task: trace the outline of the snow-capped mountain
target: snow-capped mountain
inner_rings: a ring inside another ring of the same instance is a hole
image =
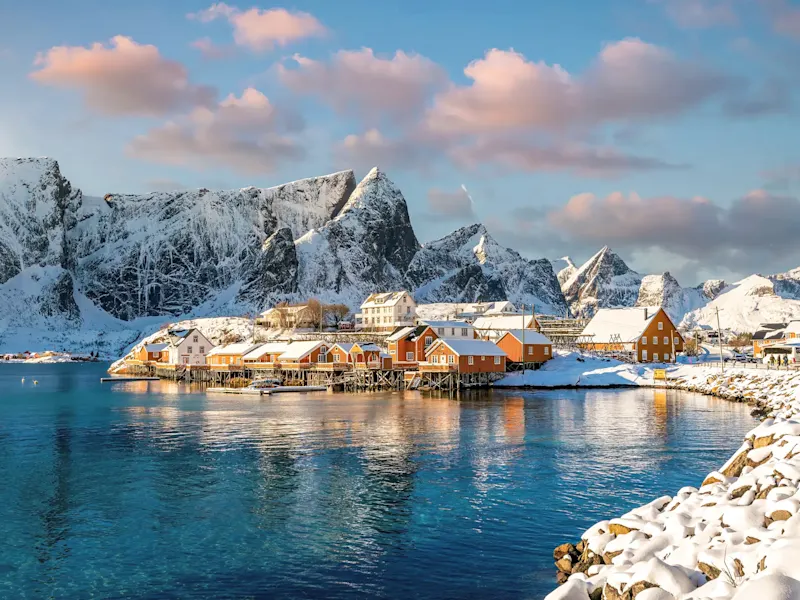
[[[571,278],[576,271],[577,267],[569,256],[566,256],[561,258],[552,260],[550,261],[555,272],[560,286],[562,286],[567,280]]]
[[[411,262],[407,275],[408,287],[415,290],[417,302],[465,302],[503,300],[507,299],[517,304],[535,305],[537,312],[564,315],[567,308],[551,264],[546,259],[528,260],[513,250],[503,247],[494,240],[483,225],[477,224],[462,228],[443,238],[424,245]]]
[[[668,271],[662,274],[645,275],[642,279],[635,306],[647,307],[652,306],[661,306],[677,324],[682,320],[685,314],[703,306],[709,301],[710,297],[705,294],[702,286],[694,288],[682,288],[678,282]]]
[[[642,276],[634,271],[615,253],[609,247],[605,246],[580,267],[562,284],[561,288],[572,313],[578,316],[591,317],[598,308],[625,307],[635,306],[642,281]]]

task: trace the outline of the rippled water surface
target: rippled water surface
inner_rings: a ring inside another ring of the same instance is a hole
[[[412,393],[279,395],[269,399],[209,396],[168,382],[99,384],[103,365],[0,365],[0,598],[541,598],[554,586],[553,546],[576,539],[587,526],[687,484],[698,485],[703,475],[724,463],[753,423],[746,406],[689,394],[649,390],[613,391],[483,392],[450,399]]]

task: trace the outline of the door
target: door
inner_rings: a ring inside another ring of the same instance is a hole
[[[642,352],[642,361],[647,361],[648,359],[648,353],[646,349],[643,349]]]
[[[183,355],[181,358],[181,364],[188,365],[189,363],[190,356],[188,355]]]

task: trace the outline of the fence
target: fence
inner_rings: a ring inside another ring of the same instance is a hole
[[[737,368],[757,370],[789,371],[800,369],[800,364],[790,363],[787,365],[773,365],[759,361],[755,362],[735,361],[727,360],[722,363],[725,368]],[[720,367],[720,361],[706,361],[691,363],[696,366],[715,367]]]

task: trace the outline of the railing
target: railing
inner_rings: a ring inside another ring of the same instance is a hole
[[[445,364],[423,363],[419,363],[419,370],[423,372],[454,372],[458,371],[458,365],[454,364]]]
[[[326,362],[324,363],[316,363],[315,367],[317,370],[330,371],[334,371],[347,370],[352,366],[350,364],[341,362]]]
[[[725,360],[722,364],[725,368],[738,368],[758,370],[790,371],[800,369],[800,364],[794,363],[790,363],[787,365],[782,365],[763,363],[760,359],[756,362],[750,362],[729,360]],[[692,363],[694,366],[715,367],[720,367],[720,361],[704,361]]]

